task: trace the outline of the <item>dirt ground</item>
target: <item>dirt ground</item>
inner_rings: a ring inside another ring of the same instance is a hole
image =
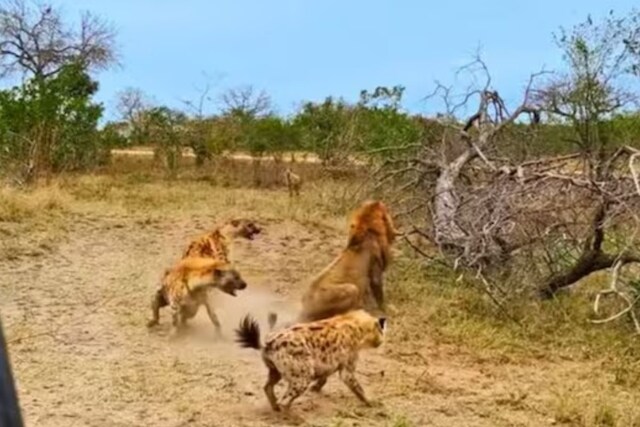
[[[199,426],[249,427],[290,425],[325,426],[539,426],[555,424],[554,410],[549,404],[549,393],[568,377],[577,378],[592,367],[574,363],[523,365],[484,363],[424,336],[390,341],[378,350],[363,352],[358,373],[366,391],[379,405],[365,409],[335,376],[320,395],[309,392],[297,401],[290,417],[272,413],[262,390],[267,374],[257,352],[236,347],[231,333],[241,316],[250,311],[265,324],[267,309],[275,306],[284,318],[295,311],[296,303],[306,283],[332,259],[344,243],[343,229],[256,217],[265,230],[255,241],[237,241],[232,256],[250,287],[236,298],[220,294],[215,297],[226,339],[217,340],[203,310],[182,339],[169,341],[169,313],[163,311],[160,328],[150,331],[144,326],[150,314],[149,301],[161,271],[174,261],[189,238],[217,222],[216,215],[180,211],[155,218],[136,214],[90,211],[70,214],[64,240],[54,248],[0,261],[0,309],[7,334],[23,411],[27,426],[156,426],[160,427]],[[390,337],[403,329],[402,321],[390,319]]]

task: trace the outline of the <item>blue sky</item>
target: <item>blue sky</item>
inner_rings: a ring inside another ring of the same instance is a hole
[[[81,10],[90,10],[113,22],[118,30],[122,67],[101,73],[99,98],[112,113],[117,92],[127,87],[140,88],[160,103],[180,108],[182,99],[196,98],[195,86],[204,85],[206,72],[216,84],[215,92],[248,83],[269,93],[280,113],[289,114],[303,100],[322,100],[326,95],[342,96],[350,100],[356,99],[361,89],[373,89],[376,85],[406,85],[405,108],[415,112],[430,112],[430,107],[421,100],[432,90],[435,79],[451,83],[456,68],[470,60],[478,47],[491,70],[496,87],[508,100],[516,100],[530,73],[543,68],[557,68],[561,57],[553,42],[552,33],[562,25],[569,26],[583,19],[590,13],[596,17],[612,9],[622,15],[634,6],[631,0],[609,1],[599,0],[476,1],[378,0],[229,0],[225,1],[201,0],[63,0],[59,2],[67,15],[74,16]],[[216,105],[211,103],[209,110],[214,112]]]

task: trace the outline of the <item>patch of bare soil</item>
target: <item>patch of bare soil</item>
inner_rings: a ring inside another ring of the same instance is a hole
[[[563,375],[574,375],[573,366],[535,367],[482,365],[432,344],[427,338],[363,353],[358,373],[366,392],[380,405],[365,409],[335,376],[320,395],[308,391],[294,406],[293,415],[287,417],[272,412],[263,393],[266,371],[257,352],[236,347],[232,332],[242,315],[250,311],[265,325],[268,310],[275,306],[283,319],[294,313],[299,296],[311,277],[321,270],[343,246],[342,230],[311,228],[292,222],[264,221],[265,230],[254,242],[238,241],[234,247],[233,258],[250,287],[236,298],[221,294],[215,296],[225,338],[218,341],[203,309],[184,336],[173,342],[168,337],[170,320],[168,311],[161,312],[161,326],[151,331],[144,326],[150,314],[149,301],[161,272],[177,258],[188,239],[216,222],[208,215],[145,222],[133,217],[90,214],[74,217],[65,241],[52,252],[33,257],[20,257],[0,263],[0,308],[7,333],[25,419],[28,426],[204,426],[247,427],[293,425],[324,426],[537,426],[550,424],[544,397],[551,384],[561,381]],[[403,325],[391,323],[391,332]]]

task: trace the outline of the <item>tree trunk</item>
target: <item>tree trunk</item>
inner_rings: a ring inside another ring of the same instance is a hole
[[[463,249],[467,234],[459,226],[456,221],[459,202],[455,193],[455,186],[461,171],[463,167],[477,155],[476,151],[470,147],[453,161],[441,168],[439,175],[436,181],[434,200],[434,209],[432,217],[435,241],[438,246],[443,249],[457,248]],[[488,140],[488,136],[482,134],[477,145],[485,146]]]

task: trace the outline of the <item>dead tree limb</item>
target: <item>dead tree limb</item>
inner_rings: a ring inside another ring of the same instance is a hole
[[[601,298],[610,295],[615,295],[626,303],[626,307],[617,313],[606,318],[602,319],[593,319],[589,321],[594,324],[603,324],[608,323],[620,318],[628,313],[633,322],[637,334],[640,334],[640,323],[634,310],[636,304],[640,299],[640,294],[633,299],[618,288],[619,272],[624,263],[617,261],[612,269],[611,279],[609,288],[599,292],[596,296],[593,309],[595,314],[599,314],[599,306]]]
[[[490,90],[489,86],[491,79],[484,62],[479,57],[475,62],[486,72],[487,84],[483,90],[478,92],[480,98],[477,111],[466,121],[464,127],[459,131],[463,140],[467,141],[469,147],[451,161],[441,166],[435,185],[434,198],[433,221],[435,241],[443,250],[448,251],[452,250],[461,254],[469,251],[466,242],[468,235],[456,222],[459,200],[456,194],[456,185],[462,169],[474,158],[479,157],[493,170],[497,170],[483,153],[484,149],[492,143],[496,136],[500,132],[507,126],[514,123],[524,114],[539,114],[537,108],[530,104],[530,93],[537,74],[531,75],[522,103],[509,115],[503,100],[495,90]],[[476,132],[472,136],[470,129],[475,126]],[[495,114],[491,114],[491,108],[495,109]]]

